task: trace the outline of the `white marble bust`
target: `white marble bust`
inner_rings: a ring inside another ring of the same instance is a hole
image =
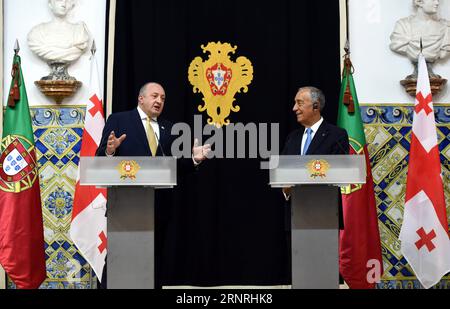
[[[28,35],[28,44],[31,51],[49,64],[57,63],[64,64],[68,64],[77,60],[88,48],[90,37],[88,29],[84,22],[72,23],[67,20],[67,14],[75,5],[75,0],[49,0],[48,4],[54,16],[52,21],[39,24],[32,28]]]
[[[422,51],[427,62],[432,63],[447,56],[450,52],[450,24],[447,20],[438,18],[439,0],[412,0],[417,12],[407,17],[401,19],[396,22],[393,32],[390,37],[391,41],[390,47],[392,51],[399,53],[408,57],[413,63],[417,63],[418,56],[420,52],[420,41],[422,38]]]

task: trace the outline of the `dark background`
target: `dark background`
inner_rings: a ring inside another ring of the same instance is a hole
[[[117,0],[113,97],[113,112],[134,109],[137,104],[138,89],[147,81],[161,82],[166,91],[166,103],[162,117],[173,122],[186,122],[193,126],[193,114],[199,114],[197,107],[202,101],[202,94],[194,94],[187,77],[189,64],[197,56],[207,59],[200,46],[212,42],[227,42],[238,47],[231,60],[243,55],[253,63],[254,75],[247,94],[239,93],[234,97],[241,110],[229,116],[231,123],[280,123],[280,149],[289,132],[298,127],[292,109],[297,89],[302,86],[313,85],[323,90],[328,101],[323,115],[331,124],[336,122],[340,80],[339,33],[339,2],[326,0],[229,1]],[[280,191],[269,187],[268,171],[260,169],[260,159],[213,159],[202,163],[198,172],[181,176],[177,188],[171,191],[171,201],[157,207],[157,285],[267,285],[290,284],[289,258],[284,219],[284,200]]]

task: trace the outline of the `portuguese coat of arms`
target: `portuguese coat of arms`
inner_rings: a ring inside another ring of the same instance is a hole
[[[233,105],[236,93],[242,92],[246,93],[253,78],[253,67],[249,59],[242,56],[238,57],[234,63],[228,54],[235,53],[237,46],[232,47],[229,43],[211,42],[206,45],[208,46],[200,45],[204,53],[209,53],[209,58],[205,61],[200,57],[196,57],[189,66],[188,75],[189,82],[192,84],[194,93],[201,92],[203,95],[203,104],[198,107],[199,112],[206,111],[209,117],[208,124],[214,125],[219,128],[230,123],[229,116],[231,112],[238,112],[241,108],[237,105]]]
[[[132,160],[122,160],[117,167],[117,171],[118,170],[120,175],[120,179],[124,180],[128,178],[132,180],[136,180],[136,175],[140,169],[139,165],[136,161]]]
[[[310,173],[310,177],[313,178],[319,177],[324,178],[326,178],[326,174],[330,167],[330,164],[325,160],[312,160],[307,163],[307,167]]]
[[[15,192],[17,193],[28,189],[32,187],[38,176],[36,163],[34,158],[35,156],[35,150],[33,146],[28,149],[21,140],[26,138],[22,137],[13,136],[2,142],[8,145],[1,154],[0,159],[0,190],[7,192]],[[32,144],[27,141],[30,145]]]

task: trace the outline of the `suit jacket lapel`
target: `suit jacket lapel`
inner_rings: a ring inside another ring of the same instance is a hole
[[[293,147],[292,155],[301,155],[301,148],[303,136],[305,131],[305,127],[302,126],[299,130],[299,133],[297,139],[294,144]]]
[[[163,121],[159,121],[158,119],[159,133],[159,145],[157,153],[157,155],[162,156],[164,156],[168,154],[166,148],[167,150],[168,146],[166,146],[166,144],[168,140],[168,128],[165,126]]]
[[[164,143],[167,139],[167,129],[165,125],[164,125],[162,121],[158,121],[159,131],[160,132],[159,137],[159,141],[160,143]]]
[[[302,125],[298,130],[294,131],[294,133],[290,136],[285,149],[283,149],[283,155],[301,155],[301,148],[302,140],[305,128]]]
[[[315,151],[327,137],[328,133],[328,127],[325,121],[323,121],[318,130],[315,134],[313,139],[308,149],[306,154],[315,154]]]

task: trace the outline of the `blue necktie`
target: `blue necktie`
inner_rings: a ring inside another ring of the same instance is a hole
[[[305,155],[311,143],[312,137],[312,130],[311,128],[307,128],[306,130],[307,136],[306,141],[304,145],[302,155]]]

